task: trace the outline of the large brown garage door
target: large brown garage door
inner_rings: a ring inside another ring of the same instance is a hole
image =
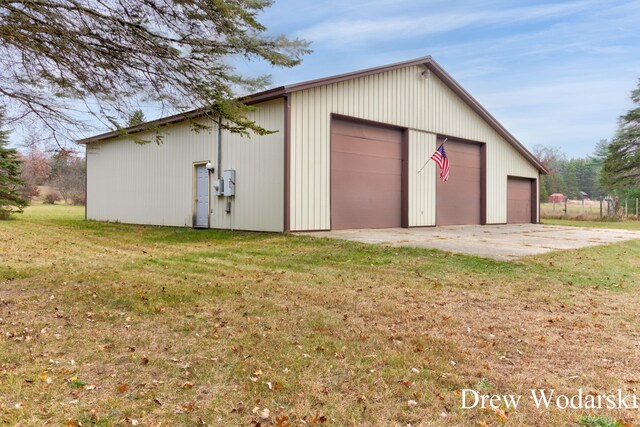
[[[331,229],[368,228],[401,227],[402,220],[402,131],[394,129],[340,119],[332,118],[331,127]]]
[[[507,223],[529,223],[534,222],[533,206],[534,207],[532,196],[535,180],[527,178],[512,177],[508,177],[507,188]]]
[[[481,151],[482,145],[448,140],[444,144],[450,165],[449,179],[443,183],[439,177],[440,170],[437,166],[436,205],[436,225],[443,225],[481,224],[482,218],[481,212],[482,204],[482,177],[483,169]],[[439,138],[438,145],[442,143]]]

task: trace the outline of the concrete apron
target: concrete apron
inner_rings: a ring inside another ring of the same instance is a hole
[[[640,238],[640,231],[572,227],[532,224],[516,224],[514,225],[461,226],[449,226],[403,229],[399,228],[383,229],[361,229],[296,233],[302,235],[342,239],[366,243],[438,249],[455,253],[462,253],[500,260],[513,260],[524,256],[540,254],[556,250],[574,249],[618,242]]]

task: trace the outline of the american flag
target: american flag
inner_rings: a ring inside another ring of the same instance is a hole
[[[431,157],[432,160],[437,163],[441,170],[440,177],[443,182],[448,181],[449,171],[449,162],[444,148],[444,144],[441,144]]]

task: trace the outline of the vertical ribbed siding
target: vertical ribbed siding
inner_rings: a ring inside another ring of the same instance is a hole
[[[436,180],[435,163],[431,161],[427,161],[436,149],[436,135],[428,133],[410,130],[409,133],[409,166],[408,170],[409,194],[408,206],[409,214],[409,226],[431,226],[435,225],[435,202]],[[425,162],[427,162],[426,166],[420,171]]]
[[[115,221],[130,223],[181,226],[191,226],[193,221],[194,183],[194,163],[210,161],[216,166],[217,132],[214,122],[203,120],[212,129],[192,132],[190,123],[186,121],[162,129],[163,143],[159,145],[153,143],[141,146],[122,138],[87,145],[88,219]],[[222,169],[236,169],[236,191],[230,215],[224,212],[224,198],[215,196],[211,190],[211,227],[269,231],[283,231],[284,163],[284,106],[280,99],[256,105],[257,110],[249,116],[266,129],[277,130],[275,134],[245,138],[227,132],[223,133]],[[141,134],[142,138],[151,138],[150,134]]]
[[[231,213],[225,213],[225,197],[217,197],[212,190],[212,204],[211,227],[216,228],[263,231],[283,231],[284,215],[284,99],[280,99],[256,105],[257,110],[251,113],[251,119],[268,130],[276,130],[276,133],[262,136],[252,135],[248,138],[226,132],[222,136],[222,169],[236,169],[236,196],[231,198]],[[218,159],[214,154],[214,165]]]
[[[490,126],[433,74],[428,79],[422,76],[423,66],[413,66],[296,92],[291,96],[291,230],[317,230],[329,228],[330,132],[330,114],[335,113],[432,133],[437,133],[487,143],[487,223],[506,223],[506,195],[507,175],[537,178],[538,171]],[[420,210],[412,211],[411,207],[422,204],[412,200],[421,191],[413,186],[428,185],[410,177],[409,182],[410,224],[433,225],[425,210],[423,220],[415,216]],[[416,149],[418,143],[411,141],[420,133],[411,133],[409,143]]]
[[[192,132],[187,122],[162,129],[164,142],[158,145],[153,142],[145,145],[139,145],[127,139],[119,138],[109,141],[95,143],[88,146],[87,161],[87,170],[88,200],[87,213],[88,219],[114,221],[129,223],[182,226],[191,226],[193,211],[193,184],[194,162],[205,162],[213,159],[214,135],[211,131]],[[148,133],[139,135],[143,138],[151,139],[154,135]],[[202,124],[211,124],[203,120]]]

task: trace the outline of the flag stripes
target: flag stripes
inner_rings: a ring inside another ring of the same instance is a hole
[[[444,148],[444,143],[439,146],[439,147],[430,158],[440,167],[441,172],[440,177],[443,182],[447,181],[449,176],[449,161]]]

